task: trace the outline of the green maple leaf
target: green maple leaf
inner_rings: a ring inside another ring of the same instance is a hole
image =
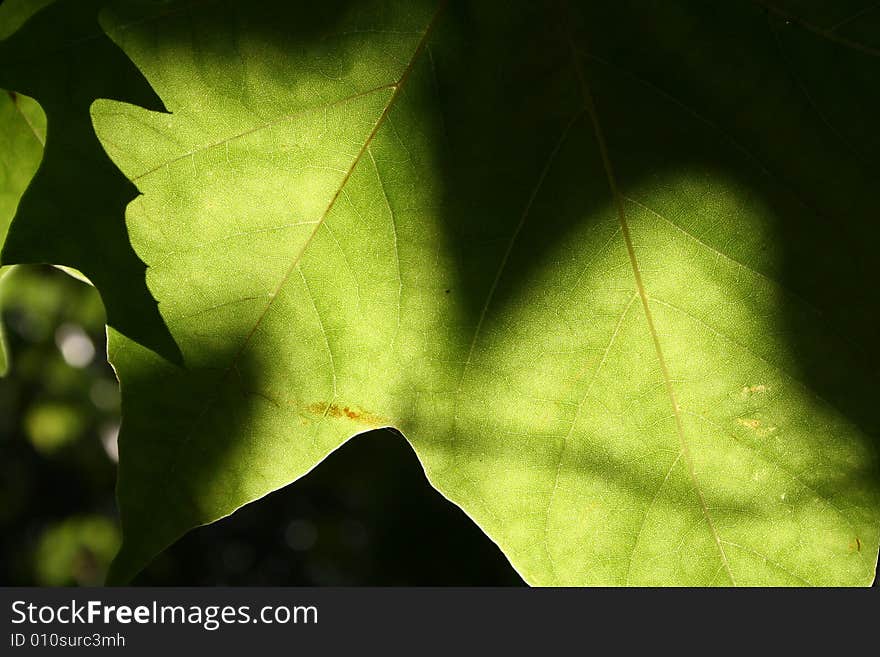
[[[46,135],[46,118],[39,105],[32,99],[12,91],[0,90],[0,250],[4,243],[13,217],[24,192],[36,172],[40,162]],[[6,39],[34,14],[53,0],[7,0],[0,8],[0,39]],[[0,377],[5,374],[9,365],[4,336],[4,327],[0,324]],[[0,266],[0,291],[5,276],[12,268]]]
[[[0,8],[0,86],[33,97],[45,111],[49,131],[44,140],[45,151],[35,175],[30,168],[31,154],[22,160],[17,175],[34,177],[23,197],[19,188],[0,184],[1,191],[18,201],[8,209],[16,213],[5,235],[5,242],[1,240],[0,264],[48,263],[70,267],[86,275],[99,289],[107,309],[109,325],[171,359],[179,361],[180,355],[144,283],[144,265],[131,249],[121,215],[128,202],[137,195],[137,190],[113,165],[95,137],[88,109],[95,98],[115,98],[159,110],[163,107],[138,71],[97,25],[97,13],[104,0],[10,0]],[[10,139],[22,128],[7,120],[3,126]],[[8,157],[24,157],[10,151]]]
[[[170,115],[106,100],[91,106],[97,133],[114,161],[143,194],[126,211],[133,248],[148,266],[147,283],[183,356],[183,369],[112,330],[109,354],[121,379],[123,402],[119,496],[125,538],[110,581],[125,581],[189,528],[217,519],[305,474],[350,437],[377,427],[396,426],[413,445],[433,486],[471,515],[530,584],[867,585],[874,578],[880,533],[880,479],[877,460],[878,299],[872,283],[878,234],[873,200],[880,152],[878,14],[853,3],[800,2],[797,10],[749,3],[678,2],[618,2],[566,8],[485,3],[341,2],[306,8],[271,2],[181,4],[161,13],[129,3],[102,15],[102,25],[155,87]]]
[[[11,92],[0,90],[0,174],[0,246],[4,243],[9,226],[22,195],[40,163],[45,137],[45,117],[37,103],[28,97]],[[2,329],[0,325],[0,375],[5,374],[8,363]],[[0,270],[0,283],[9,269],[3,266]]]

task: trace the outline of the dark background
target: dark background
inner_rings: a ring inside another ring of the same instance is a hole
[[[4,283],[0,307],[11,354],[11,369],[0,386],[0,585],[100,585],[120,539],[113,493],[116,471],[115,438],[119,424],[119,399],[117,381],[105,358],[104,310],[96,290],[51,267],[18,267]],[[499,549],[457,508],[431,488],[414,453],[402,436],[392,431],[376,431],[352,439],[302,480],[245,507],[220,522],[194,530],[158,558],[134,583],[147,585],[523,585]]]

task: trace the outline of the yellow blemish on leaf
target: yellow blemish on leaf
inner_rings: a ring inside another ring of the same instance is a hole
[[[737,423],[741,426],[745,427],[755,432],[756,435],[760,437],[765,437],[773,433],[778,429],[774,426],[763,426],[760,420],[752,418],[738,418]]]
[[[321,418],[326,417],[337,419],[348,419],[361,424],[380,426],[388,423],[385,419],[375,414],[356,406],[344,406],[336,403],[316,402],[307,406],[305,410],[312,417],[316,416]]]
[[[764,384],[755,384],[757,385],[745,386],[743,387],[741,392],[743,397],[747,397],[756,394],[762,394],[768,392],[768,387]]]

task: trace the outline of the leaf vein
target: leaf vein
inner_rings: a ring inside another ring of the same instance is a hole
[[[571,36],[568,34],[572,60],[580,85],[585,107],[588,111],[613,200],[616,207],[623,237],[633,272],[638,293],[641,300],[649,332],[654,345],[662,376],[674,414],[676,429],[691,479],[694,485],[702,512],[720,555],[726,573],[732,584],[736,587],[736,581],[732,573],[727,557],[697,478],[688,442],[686,438],[675,392],[669,371],[654,322],[647,293],[642,278],[627,220],[623,199],[617,183],[594,101]]]

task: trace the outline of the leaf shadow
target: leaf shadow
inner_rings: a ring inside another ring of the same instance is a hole
[[[454,294],[464,301],[461,323],[473,338],[459,347],[464,376],[475,352],[492,349],[494,326],[509,326],[525,304],[547,304],[546,298],[522,298],[548,268],[578,257],[578,242],[598,219],[614,215],[614,204],[592,122],[579,91],[579,75],[586,77],[626,215],[649,215],[760,287],[772,287],[773,315],[744,319],[783,339],[784,351],[774,351],[771,340],[735,346],[768,365],[788,386],[814,396],[817,405],[837,412],[858,430],[831,423],[817,424],[806,441],[829,458],[820,472],[808,472],[809,486],[787,499],[804,502],[821,491],[845,491],[860,503],[859,516],[876,546],[880,475],[880,419],[875,401],[880,360],[875,334],[880,312],[880,298],[873,284],[880,235],[874,207],[880,135],[871,119],[880,108],[880,59],[787,21],[759,6],[712,7],[691,3],[593,3],[555,15],[545,5],[501,18],[482,7],[456,5],[453,46],[432,48],[432,66],[437,81],[436,106],[421,109],[441,123],[445,138],[437,148],[443,184],[445,241],[457,266]],[[600,459],[604,473],[634,491],[650,478],[618,461]],[[647,291],[680,256],[670,243],[671,257],[649,256]],[[833,455],[839,440],[865,455],[858,468],[848,466]],[[789,459],[785,438],[777,438],[766,455],[775,465]],[[767,311],[739,289],[721,300]],[[682,276],[662,292],[689,296],[693,282]],[[640,217],[635,249],[643,255],[652,238]],[[569,458],[589,473],[591,455]],[[745,363],[739,389],[754,386]],[[740,509],[730,500],[733,513],[756,513],[757,509]],[[712,313],[700,318],[711,328]],[[469,449],[456,440],[456,452]]]

